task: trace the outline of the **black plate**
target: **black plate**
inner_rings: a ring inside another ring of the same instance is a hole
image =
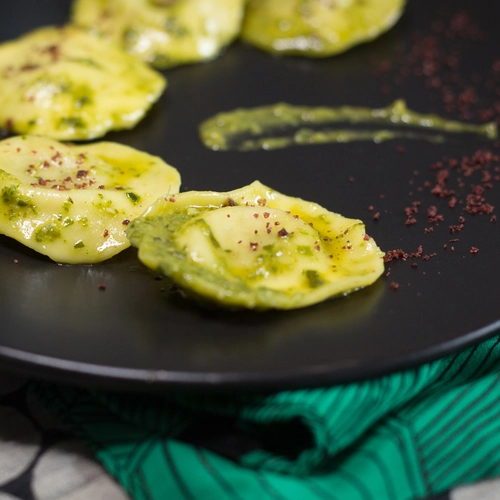
[[[447,114],[443,94],[477,119],[477,112],[498,102],[499,70],[492,65],[498,55],[500,7],[495,0],[481,2],[481,9],[475,9],[480,30],[458,11],[468,5],[467,1],[412,0],[398,26],[379,39],[335,58],[315,61],[297,58],[278,59],[238,42],[215,62],[168,70],[169,89],[145,120],[135,130],[106,137],[160,155],[182,172],[183,190],[230,190],[258,180],[284,193],[315,201],[332,210],[367,221],[367,230],[385,251],[400,248],[410,253],[422,245],[424,254],[438,254],[429,260],[416,259],[389,263],[390,274],[363,291],[302,310],[287,312],[231,312],[201,308],[181,298],[167,282],[142,267],[133,248],[103,264],[92,266],[60,266],[6,238],[0,236],[0,355],[3,367],[66,382],[95,383],[114,388],[225,388],[234,386],[272,389],[336,383],[373,376],[439,357],[491,335],[500,325],[500,232],[488,215],[465,215],[464,230],[452,235],[448,226],[457,224],[470,183],[481,184],[476,176],[467,177],[456,208],[448,208],[448,200],[433,196],[424,181],[434,182],[436,172],[428,167],[445,156],[460,158],[482,148],[495,150],[493,143],[475,136],[450,137],[444,144],[400,140],[376,144],[368,142],[291,148],[271,152],[219,153],[206,150],[197,139],[197,124],[219,111],[284,101],[298,104],[382,106],[402,96],[413,110]],[[2,5],[1,38],[9,39],[42,24],[65,22],[70,2],[59,0],[21,0]],[[428,206],[435,205],[445,219],[426,234]],[[406,226],[404,209],[417,199],[421,203],[416,225]],[[500,205],[499,182],[486,193],[488,203]],[[457,75],[446,91],[446,74]],[[456,96],[469,87],[475,88],[476,103],[471,92]],[[447,116],[460,117],[458,110]]]

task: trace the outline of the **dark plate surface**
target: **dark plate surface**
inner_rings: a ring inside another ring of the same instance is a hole
[[[153,275],[140,264],[132,248],[107,262],[93,266],[60,266],[8,239],[0,236],[0,358],[2,367],[62,381],[116,388],[225,388],[234,386],[272,389],[336,383],[373,376],[439,357],[491,335],[500,325],[500,222],[495,225],[488,215],[471,215],[462,211],[472,184],[481,184],[481,172],[465,178],[458,190],[456,207],[430,193],[437,173],[429,167],[444,156],[459,159],[483,148],[499,152],[491,141],[472,136],[453,136],[443,144],[399,140],[376,144],[368,142],[290,148],[271,152],[219,153],[206,150],[198,140],[197,125],[219,111],[284,101],[296,104],[382,106],[403,96],[411,108],[457,118],[464,112],[475,122],[500,99],[500,63],[493,64],[500,57],[499,2],[482,0],[471,14],[478,26],[461,13],[468,1],[412,0],[398,26],[377,40],[328,60],[278,59],[238,42],[212,63],[168,70],[169,89],[145,120],[133,131],[108,135],[106,139],[119,141],[158,155],[179,169],[183,180],[182,190],[233,190],[257,179],[281,192],[317,202],[331,210],[366,221],[368,231],[385,251],[400,248],[411,253],[423,244],[423,254],[437,254],[428,260],[416,259],[387,263],[389,274],[373,286],[345,298],[290,312],[234,312],[204,309],[182,299],[166,280]],[[68,18],[69,0],[19,0],[2,6],[0,37],[6,40],[43,24],[63,23]],[[406,226],[404,208],[421,201],[416,225]],[[493,188],[485,191],[486,202],[500,206],[500,182],[493,182]],[[434,225],[427,222],[427,209],[434,204],[445,220]],[[450,230],[463,214],[465,228],[453,235]],[[456,184],[456,169],[450,172],[449,186]],[[498,105],[491,118],[500,115]]]

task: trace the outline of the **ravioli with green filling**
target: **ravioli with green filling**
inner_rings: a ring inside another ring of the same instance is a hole
[[[287,55],[302,55],[312,57],[324,57],[341,53],[355,45],[372,40],[392,27],[400,17],[406,4],[404,0],[249,0],[242,30],[242,39],[247,42],[269,52]]]
[[[77,24],[87,28],[89,32],[111,42],[140,59],[162,69],[184,64],[210,60],[214,58],[238,36],[243,16],[245,0],[76,0],[73,5],[72,20]]]
[[[180,185],[179,172],[159,158],[123,145],[109,142],[101,142],[83,146],[66,145],[51,139],[35,136],[18,136],[0,141],[0,233],[12,238],[59,263],[78,264],[90,264],[105,260],[130,246],[125,232],[129,221],[140,215],[157,199],[165,193],[177,193]]]
[[[137,59],[75,27],[42,27],[17,39],[0,45],[0,125],[12,132],[41,135],[60,140],[83,140],[101,137],[111,130],[130,129],[136,125],[166,88],[166,80],[162,75]]]
[[[140,217],[131,222],[127,229],[127,235],[133,245],[137,247],[139,259],[151,269],[162,272],[188,292],[224,306],[263,309],[288,309],[304,307],[335,296],[344,295],[372,284],[384,272],[383,253],[365,231],[365,226],[360,220],[350,219],[329,211],[315,203],[284,195],[256,181],[250,185],[230,192],[187,192],[160,198]]]

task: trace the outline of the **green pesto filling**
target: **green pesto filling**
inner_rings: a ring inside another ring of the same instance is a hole
[[[242,278],[227,272],[228,269],[220,243],[214,236],[207,222],[201,218],[196,218],[205,210],[201,209],[189,214],[181,212],[166,217],[160,216],[153,219],[144,218],[140,222],[132,221],[127,229],[127,235],[133,244],[140,242],[140,254],[147,254],[149,262],[154,262],[156,270],[160,270],[169,276],[190,282],[204,282],[209,283],[216,287],[227,290],[236,295],[254,295],[260,297],[260,302],[265,302],[272,296],[286,295],[286,292],[268,288],[264,286],[249,286],[250,282],[258,282],[262,277],[262,267],[269,274],[279,273],[287,264],[280,263],[275,256],[280,247],[279,243],[271,244],[260,247],[260,251],[255,257],[255,271]],[[208,238],[217,255],[217,271],[205,268],[190,259],[185,249],[177,243],[177,236],[183,230],[188,228],[190,224],[198,225],[204,237]],[[316,271],[308,270],[303,272],[310,288],[317,288],[326,283]],[[301,246],[301,255],[313,255],[312,248],[305,246]]]
[[[150,261],[155,263],[154,268],[173,278],[177,277],[180,281],[205,282],[219,288],[228,290],[237,295],[258,295],[264,303],[269,295],[281,295],[281,292],[262,287],[250,288],[244,280],[235,276],[221,275],[206,269],[190,259],[186,253],[185,249],[179,246],[176,241],[176,237],[180,230],[186,228],[190,221],[205,210],[201,209],[190,214],[179,212],[165,218],[161,216],[152,219],[132,220],[127,229],[127,236],[134,245],[140,245],[140,254],[147,254]],[[220,245],[213,235],[207,223],[202,218],[192,222],[201,226],[204,236],[208,237],[216,249],[220,249]],[[265,252],[256,258],[266,260],[266,254],[270,255],[271,248],[265,248]],[[220,262],[223,268],[223,258]]]

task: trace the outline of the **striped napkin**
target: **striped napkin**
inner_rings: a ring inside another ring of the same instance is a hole
[[[36,382],[32,390],[87,443],[107,469],[123,486],[134,500],[230,500],[278,499],[287,500],[409,500],[437,494],[456,486],[500,475],[500,336],[455,355],[402,372],[367,381],[328,388],[282,392],[270,395],[245,394],[160,396],[103,392]]]

